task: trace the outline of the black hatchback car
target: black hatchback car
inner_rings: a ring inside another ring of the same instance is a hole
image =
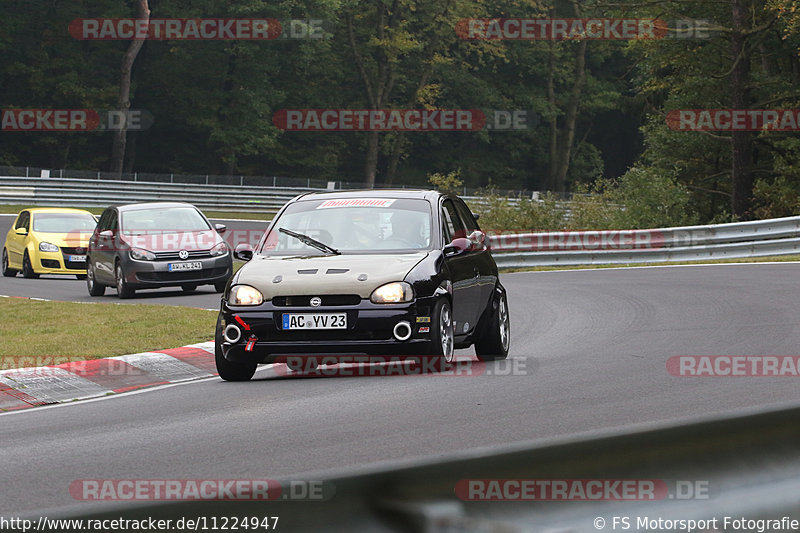
[[[311,354],[387,354],[405,356],[433,355],[452,362],[454,349],[474,345],[478,358],[485,361],[507,357],[510,331],[507,298],[485,236],[467,205],[459,197],[428,190],[370,190],[362,191],[311,193],[296,197],[280,210],[254,249],[245,243],[236,247],[235,256],[248,262],[232,277],[224,293],[215,335],[216,365],[221,378],[232,381],[250,380],[259,363],[270,363]]]
[[[88,292],[92,297],[104,294],[106,286],[115,287],[120,298],[131,298],[137,289],[179,286],[185,291],[193,291],[200,285],[213,285],[218,292],[222,292],[232,272],[232,255],[221,235],[227,228],[219,223],[213,227],[206,217],[193,205],[179,202],[154,202],[109,207],[102,213],[89,243],[86,262]]]

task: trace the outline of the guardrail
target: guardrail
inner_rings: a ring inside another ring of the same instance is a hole
[[[800,253],[800,217],[784,218],[735,223],[640,230],[545,232],[538,233],[492,234],[489,238],[497,265],[506,268],[521,268],[535,266],[644,263],[786,255]]]
[[[673,425],[651,425],[648,429],[597,432],[578,437],[489,449],[470,450],[439,459],[411,460],[377,468],[345,472],[298,475],[294,480],[321,480],[332,488],[322,501],[266,501],[155,503],[147,505],[129,505],[71,514],[70,518],[112,519],[123,515],[126,519],[175,519],[183,517],[211,516],[280,516],[279,528],[294,531],[404,531],[437,532],[466,531],[518,532],[677,531],[758,531],[757,527],[737,527],[723,523],[724,519],[747,519],[800,520],[800,424],[800,408],[793,406]],[[536,498],[539,488],[525,496],[523,491],[489,493],[486,482],[507,480],[536,481],[580,480],[585,481],[660,481],[669,490],[638,499],[573,497],[554,502]],[[653,526],[650,520],[718,520],[715,527]],[[463,497],[465,491],[457,489],[472,480],[482,480],[484,489],[477,494],[488,502]],[[798,529],[785,526],[760,530],[770,531]],[[646,519],[648,527],[637,527],[640,519]]]

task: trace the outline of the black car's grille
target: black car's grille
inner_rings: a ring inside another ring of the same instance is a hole
[[[196,270],[190,271],[164,272],[139,272],[135,274],[140,281],[168,282],[174,281],[197,280],[216,278],[224,276],[227,271],[227,267],[219,267],[217,268]]]
[[[167,252],[155,252],[156,260],[162,261],[175,260],[184,260],[179,255],[179,251],[171,251]],[[188,256],[185,260],[192,259],[197,259],[208,258],[212,257],[209,250],[196,250],[194,251],[187,251]]]
[[[362,301],[359,295],[320,295],[321,302],[320,306],[353,306],[357,305]],[[310,299],[316,296],[311,295],[307,296],[277,296],[272,298],[272,304],[277,307],[311,307]]]

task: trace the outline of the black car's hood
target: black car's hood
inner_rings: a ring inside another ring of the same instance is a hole
[[[329,294],[357,294],[362,298],[369,298],[373,290],[383,284],[396,281],[402,281],[411,269],[428,255],[428,251],[402,254],[393,254],[335,255],[308,257],[256,256],[239,270],[234,284],[245,284],[258,288],[266,300],[275,296]]]

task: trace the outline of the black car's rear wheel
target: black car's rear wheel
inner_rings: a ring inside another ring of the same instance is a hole
[[[94,268],[89,258],[87,256],[87,274],[86,278],[88,293],[89,291],[90,296],[102,296],[105,292],[105,286],[97,282],[96,280]]]
[[[23,277],[31,279],[39,278],[39,274],[35,273],[27,251],[27,249],[24,253],[22,267]]]
[[[482,361],[489,361],[501,359],[505,359],[508,354],[510,343],[510,321],[507,300],[505,293],[498,293],[494,298],[483,328],[480,336],[475,343],[475,349],[478,359]]]
[[[4,247],[2,254],[2,275],[6,277],[15,277],[18,271],[14,269],[9,268],[9,262],[7,250]]]
[[[432,355],[441,357],[447,363],[452,363],[454,359],[454,329],[452,319],[452,312],[450,304],[448,300],[442,298],[437,301],[434,307],[431,319],[430,340],[421,350],[423,355]]]
[[[251,379],[254,374],[257,367],[257,363],[245,363],[230,361],[226,359],[222,353],[221,345],[222,341],[222,335],[218,326],[215,341],[215,359],[217,371],[220,377],[226,381],[247,381]]]

